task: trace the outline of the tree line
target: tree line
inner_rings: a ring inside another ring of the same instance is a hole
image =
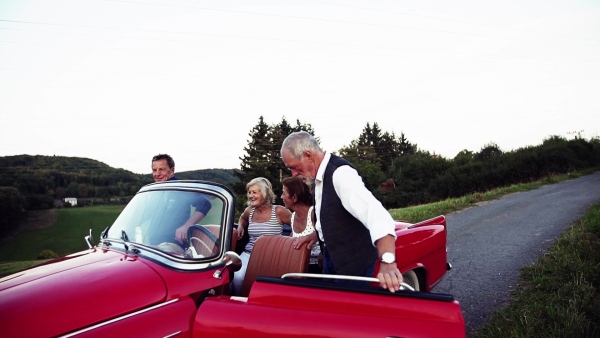
[[[332,152],[349,160],[362,176],[367,187],[388,209],[428,203],[517,183],[533,181],[554,174],[561,174],[600,166],[600,141],[597,137],[587,140],[577,135],[572,139],[556,136],[548,136],[541,144],[504,152],[494,143],[486,144],[477,152],[464,150],[451,159],[420,149],[402,133],[398,136],[382,130],[377,123],[367,123],[360,135],[346,146]],[[150,174],[135,174],[123,169],[116,169],[96,160],[75,157],[18,155],[0,158],[0,236],[12,230],[27,210],[54,208],[54,201],[69,197],[78,197],[78,205],[117,203],[126,203],[144,185],[153,182]],[[252,179],[259,176],[269,179],[278,199],[276,203],[281,204],[282,179],[290,174],[280,157],[280,147],[286,136],[295,131],[306,131],[314,135],[319,140],[318,134],[311,125],[297,121],[291,125],[284,116],[279,123],[267,124],[262,116],[249,133],[248,145],[244,147],[239,169],[210,169],[176,173],[178,178],[214,181],[230,186],[237,196],[237,212],[243,211],[247,198],[245,184]]]
[[[539,145],[504,151],[494,143],[486,144],[477,152],[464,149],[451,159],[418,148],[417,144],[410,142],[403,132],[399,136],[382,130],[377,123],[367,123],[360,135],[346,146],[332,152],[349,160],[361,175],[367,188],[389,209],[429,203],[478,192],[483,192],[499,187],[538,180],[549,175],[566,173],[600,166],[600,138],[587,140],[578,135],[571,139],[560,136],[549,136]],[[297,120],[295,125],[291,125],[284,117],[280,123],[268,125],[261,116],[257,125],[250,130],[248,144],[241,159],[241,170],[235,173],[239,180],[234,186],[240,206],[245,202],[245,183],[260,175],[270,180],[280,203],[282,189],[281,178],[291,175],[280,158],[280,148],[284,138],[292,132],[304,130],[319,138],[310,124],[305,124]]]

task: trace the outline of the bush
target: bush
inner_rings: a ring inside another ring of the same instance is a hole
[[[44,250],[38,254],[37,259],[48,259],[57,258],[60,256],[54,252],[54,251],[46,249],[47,250]]]
[[[17,229],[18,223],[24,217],[25,203],[25,199],[17,189],[13,187],[0,187],[0,237],[8,234]]]

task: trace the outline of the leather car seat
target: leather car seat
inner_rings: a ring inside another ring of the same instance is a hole
[[[201,255],[205,257],[213,256],[218,253],[218,244],[217,240],[220,236],[221,225],[199,225],[199,227],[202,227],[209,231],[213,236],[210,236],[205,233],[194,227],[190,227],[190,233],[191,243],[196,251],[196,253]]]
[[[250,291],[252,285],[258,276],[279,277],[287,273],[304,273],[308,271],[308,265],[311,251],[306,249],[306,242],[299,249],[295,249],[291,246],[295,238],[281,235],[263,235],[257,239],[250,256],[242,288],[241,297],[247,297]]]
[[[233,231],[231,243],[230,250],[235,252],[236,250],[237,242],[239,237],[237,229],[234,228]]]

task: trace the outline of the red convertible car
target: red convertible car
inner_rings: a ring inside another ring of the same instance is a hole
[[[234,250],[237,232],[234,231],[235,195],[224,185],[200,181],[170,181],[150,184],[140,190],[110,227],[103,231],[97,245],[90,234],[85,237],[90,249],[51,261],[0,279],[0,325],[2,337],[456,337],[465,337],[465,325],[459,304],[451,295],[430,292],[449,268],[446,258],[446,225],[443,216],[416,224],[398,222],[396,249],[397,263],[409,284],[395,294],[380,288],[373,278],[367,278],[306,274],[309,250],[292,250],[290,237],[279,235],[261,237],[256,243],[249,261],[242,296],[231,296],[230,282],[242,263]],[[182,216],[189,217],[196,205],[208,202],[211,207],[203,220],[188,230],[188,243],[175,243],[174,234]],[[365,280],[363,284],[341,283],[336,280],[345,278]]]

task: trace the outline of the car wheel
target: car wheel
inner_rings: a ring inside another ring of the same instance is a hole
[[[416,291],[420,291],[420,286],[418,278],[416,273],[412,270],[408,271],[403,274],[404,283],[405,283],[411,286]]]

